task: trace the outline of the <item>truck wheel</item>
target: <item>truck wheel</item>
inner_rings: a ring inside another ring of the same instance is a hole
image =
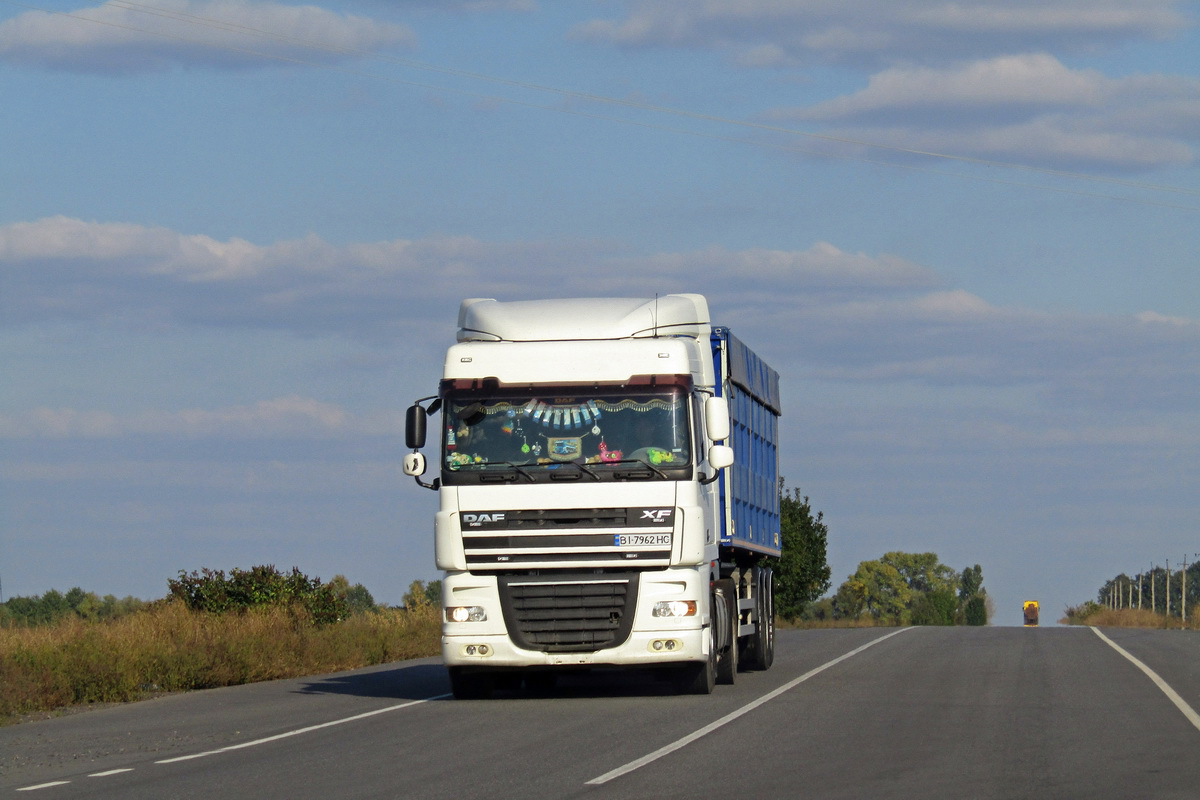
[[[449,667],[449,674],[453,696],[458,700],[479,699],[487,699],[491,697],[495,687],[494,678],[490,673],[457,667]]]
[[[739,647],[738,632],[740,621],[736,588],[732,581],[719,581],[715,598],[716,602],[723,602],[727,610],[726,617],[727,632],[729,647],[719,656],[716,679],[718,683],[727,685],[735,683],[738,668],[739,656]]]
[[[711,694],[715,686],[717,670],[717,659],[715,629],[710,625],[708,629],[709,645],[709,655],[705,662],[690,662],[679,668],[676,677],[676,689],[682,694]]]
[[[773,663],[775,642],[775,628],[773,594],[773,572],[768,568],[755,568],[754,585],[756,597],[756,630],[752,637],[751,656],[749,663],[751,668],[759,670],[768,670]]]

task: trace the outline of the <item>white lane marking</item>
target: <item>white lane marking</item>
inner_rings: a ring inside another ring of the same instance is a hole
[[[1200,731],[1200,715],[1169,685],[1154,671],[1131,654],[1114,642],[1097,628],[1092,626],[1092,629],[1101,639],[1136,666],[1154,682],[1158,687],[1196,728]]]
[[[107,771],[90,774],[87,777],[93,778],[106,777],[133,771],[133,768],[122,768],[120,769],[115,769]]]
[[[885,640],[911,629],[911,627],[895,631],[873,640],[800,676],[740,708],[678,740],[642,757],[586,782],[586,786],[603,784],[636,770],[684,747],[783,694],[803,682]]]
[[[417,700],[315,725],[256,740],[233,745],[209,751],[156,761],[155,764],[167,764],[196,759],[227,752],[252,747],[318,730],[364,719],[378,715],[419,705],[431,701],[447,698],[453,695],[448,693],[432,697]]]
[[[31,786],[18,788],[16,791],[31,791],[69,784],[71,781],[57,781]]]

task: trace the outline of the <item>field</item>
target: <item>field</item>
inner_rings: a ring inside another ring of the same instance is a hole
[[[221,614],[192,610],[177,600],[155,604],[151,608],[113,620],[92,622],[74,616],[46,626],[0,628],[0,722],[12,722],[28,715],[84,704],[132,701],[159,693],[207,688],[336,671],[438,654],[440,623],[436,607],[388,608],[355,614],[337,623],[317,624],[298,606],[271,606]]]

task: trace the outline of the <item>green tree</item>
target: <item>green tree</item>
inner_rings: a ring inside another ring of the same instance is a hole
[[[907,609],[913,598],[913,594],[901,572],[892,564],[881,559],[861,562],[852,579],[864,586],[864,611],[877,620],[902,624],[908,621]]]
[[[957,591],[959,574],[951,568],[941,563],[936,553],[919,553],[889,552],[882,557],[881,561],[894,567],[906,584],[910,592],[915,596],[937,591]]]
[[[777,613],[784,618],[793,619],[801,615],[807,605],[821,597],[830,587],[830,570],[827,560],[827,543],[828,529],[823,520],[823,512],[813,513],[809,498],[801,495],[799,489],[794,489],[789,493],[781,479],[779,487],[781,518],[781,556],[768,562],[775,571],[775,605]]]
[[[982,587],[983,580],[981,566],[977,564],[972,567],[965,568],[960,577],[960,589],[959,598],[960,602],[964,603],[972,597],[978,594],[982,594],[984,591]]]
[[[847,619],[858,619],[866,610],[866,599],[867,589],[865,584],[851,577],[840,586],[833,600],[833,607],[836,618]]]
[[[361,583],[350,585],[348,580],[345,576],[338,574],[329,582],[329,586],[335,595],[343,599],[347,605],[351,613],[358,614],[376,610],[376,606],[373,596]]]
[[[973,626],[982,626],[987,625],[988,620],[987,603],[985,596],[977,594],[968,599],[965,605],[964,612],[964,618],[965,624]]]
[[[942,625],[947,626],[955,624],[959,605],[955,593],[948,589],[939,589],[922,594],[913,602],[911,610],[911,624],[916,625]]]
[[[404,595],[402,601],[406,609],[410,611],[433,606],[440,606],[441,598],[441,581],[435,581],[427,582],[415,579],[410,585],[409,592]]]
[[[834,609],[839,617],[852,619],[866,615],[880,622],[895,624],[950,625],[965,622],[969,624],[986,624],[986,594],[982,586],[982,569],[977,565],[959,572],[940,562],[936,553],[911,553],[893,551],[876,560],[861,562],[856,571],[839,588],[834,598]]]

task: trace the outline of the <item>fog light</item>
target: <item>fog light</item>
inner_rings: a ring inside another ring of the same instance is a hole
[[[477,606],[470,606],[466,607],[451,607],[446,609],[446,620],[452,622],[481,622],[487,620],[487,615],[483,607]]]
[[[486,644],[467,644],[460,647],[460,653],[465,656],[486,658],[494,654],[494,648]]]
[[[657,640],[652,643],[653,650],[661,651],[664,647],[664,643],[660,640]]]
[[[695,601],[661,601],[654,604],[652,616],[659,618],[693,616],[696,614],[697,605]]]
[[[649,643],[648,649],[653,652],[659,653],[666,652],[672,652],[683,647],[683,643],[677,639],[667,639],[665,640],[654,640]]]

